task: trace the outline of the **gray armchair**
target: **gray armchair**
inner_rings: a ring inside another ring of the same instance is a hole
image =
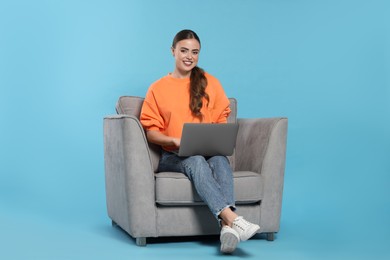
[[[121,96],[118,101],[116,107],[117,115],[108,116],[104,118],[104,153],[107,209],[113,225],[117,225],[136,239],[136,245],[145,246],[148,237],[187,236],[212,235],[219,234],[220,230],[217,222],[207,207],[196,193],[190,181],[184,174],[175,172],[156,172],[160,155],[160,147],[148,143],[143,129],[139,121],[139,116],[143,101],[142,97]],[[237,101],[230,97],[232,113],[227,121],[240,123],[235,152],[229,159],[234,171],[234,186],[236,199],[237,213],[244,216],[248,220],[261,226],[260,233],[266,233],[267,240],[274,240],[274,233],[279,232],[280,222],[285,162],[287,127],[288,118],[237,119]]]

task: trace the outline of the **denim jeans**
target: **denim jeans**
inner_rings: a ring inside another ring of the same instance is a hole
[[[235,205],[233,179],[233,174],[228,159],[224,156],[220,156],[206,157],[200,156],[180,157],[174,153],[163,151],[159,164],[158,171],[182,172],[190,179],[202,200],[206,203],[217,220],[220,220],[218,216],[225,208],[229,207],[233,210],[235,210]]]

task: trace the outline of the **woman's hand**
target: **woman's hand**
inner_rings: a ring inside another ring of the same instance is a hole
[[[173,146],[177,148],[177,150],[180,146],[180,139],[178,138],[174,138],[172,139],[173,145]]]
[[[154,130],[149,130],[151,131],[147,131],[147,138],[150,143],[152,143],[163,146],[169,146],[174,147],[178,149],[180,146],[180,138],[175,138],[168,136],[165,135],[158,131]]]

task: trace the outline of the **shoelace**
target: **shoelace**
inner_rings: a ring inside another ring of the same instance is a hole
[[[244,219],[242,217],[238,217],[233,223],[234,226],[235,224],[235,226],[243,231],[250,225],[249,222],[248,222]],[[243,226],[238,224],[239,221],[241,225],[242,223],[243,225]]]

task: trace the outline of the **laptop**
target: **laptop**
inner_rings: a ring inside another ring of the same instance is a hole
[[[235,146],[239,126],[235,123],[223,123],[219,124],[207,123],[185,123],[183,126],[182,136],[178,155],[186,157],[195,155],[210,156],[222,155],[229,156],[233,154]]]

